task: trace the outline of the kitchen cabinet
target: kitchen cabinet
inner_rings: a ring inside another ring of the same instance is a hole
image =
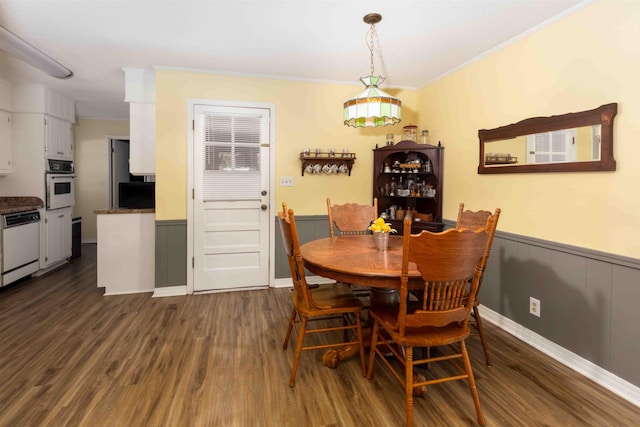
[[[12,133],[11,114],[6,111],[0,110],[0,176],[9,174],[13,171],[12,148]]]
[[[374,149],[373,189],[373,195],[378,198],[378,215],[389,214],[394,211],[393,216],[386,220],[402,235],[404,215],[409,211],[412,216],[412,234],[425,230],[436,232],[442,231],[444,227],[442,220],[443,182],[443,147],[426,144],[419,144],[409,140],[403,140],[396,144]]]
[[[46,157],[51,159],[68,160],[73,160],[73,133],[72,124],[63,120],[58,119],[54,117],[49,116],[45,118],[45,147]]]
[[[156,118],[155,69],[125,68],[123,70],[125,74],[125,102],[130,103],[130,150],[129,171],[135,175],[155,175]]]
[[[156,115],[155,103],[139,103],[131,102],[130,107],[130,148],[129,171],[134,175],[155,175],[155,127],[156,123],[155,119]]]
[[[47,210],[45,214],[46,246],[45,259],[45,263],[44,267],[49,267],[72,256],[72,207],[53,210]]]
[[[12,112],[17,113],[40,113],[66,121],[71,123],[75,123],[75,102],[71,100],[53,92],[41,85],[35,84],[16,84],[13,89],[13,103]]]
[[[97,210],[93,212],[97,215],[97,286],[105,289],[104,295],[113,295],[146,292],[153,292],[155,288],[155,211],[151,209],[116,209],[114,210]]]
[[[27,84],[19,84],[14,87],[13,94],[13,115],[24,113],[42,118],[42,122],[45,127],[43,135],[45,136],[44,145],[46,157],[61,160],[73,160],[73,125],[75,121],[75,102],[53,92],[41,85]],[[18,143],[24,145],[26,141],[19,141]]]
[[[74,101],[54,93],[41,85],[19,84],[11,85],[10,98],[4,99],[7,92],[0,83],[0,110],[11,111],[12,173],[0,179],[0,194],[4,196],[22,196],[27,195],[46,200],[45,169],[48,153],[56,153],[51,157],[62,160],[72,160],[74,148],[73,143],[73,124],[75,120],[75,105]],[[65,262],[71,255],[72,244],[71,221],[72,207],[40,211],[41,221],[39,229],[39,270],[36,275],[43,274]]]

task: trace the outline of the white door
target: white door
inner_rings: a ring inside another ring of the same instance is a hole
[[[193,197],[194,291],[217,291],[267,287],[269,282],[269,221],[270,217],[269,200],[269,152],[270,125],[269,108],[242,108],[206,105],[194,105],[194,114],[193,180],[194,186]]]

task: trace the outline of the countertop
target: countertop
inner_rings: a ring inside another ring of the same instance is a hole
[[[0,197],[0,214],[4,214],[18,212],[44,208],[44,204],[43,200],[37,197]]]
[[[94,213],[99,215],[102,214],[140,214],[155,213],[155,209],[151,208],[145,209],[129,209],[120,208],[116,209],[102,209],[94,210]]]

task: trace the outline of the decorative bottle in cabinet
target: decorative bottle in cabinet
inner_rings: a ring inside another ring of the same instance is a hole
[[[443,156],[444,148],[439,145],[421,144],[408,140],[404,140],[394,145],[374,149],[373,195],[378,198],[378,215],[386,219],[401,235],[403,227],[402,221],[407,213],[412,219],[412,233],[416,233],[422,230],[437,231],[442,231],[444,227],[442,221],[443,181]]]

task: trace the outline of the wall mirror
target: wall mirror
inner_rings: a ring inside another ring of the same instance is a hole
[[[484,129],[478,131],[480,144],[478,174],[552,172],[601,171],[615,171],[616,163],[613,157],[613,121],[617,111],[617,103],[610,103],[591,110],[553,116],[529,118],[513,124],[488,130]]]

